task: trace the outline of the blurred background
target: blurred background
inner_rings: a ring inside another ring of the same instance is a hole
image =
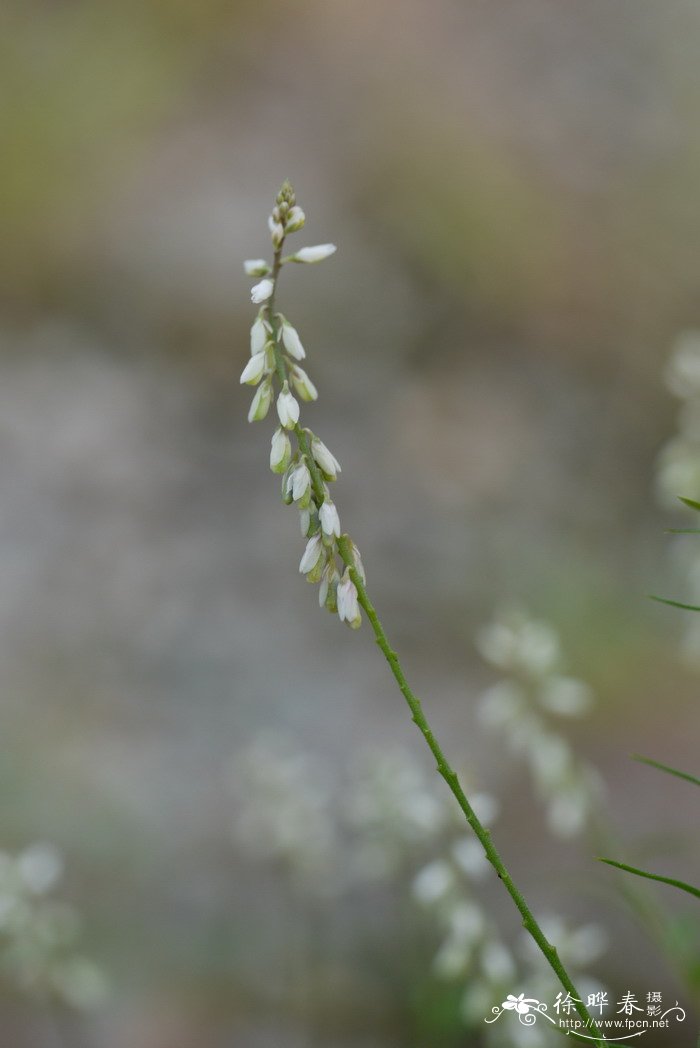
[[[0,1043],[16,1048],[446,1048],[550,1044],[543,1029],[523,1030],[511,1013],[487,1029],[483,1020],[507,993],[556,998],[524,943],[515,911],[464,835],[366,626],[352,634],[324,612],[296,569],[304,542],[267,466],[272,420],[248,426],[249,390],[239,385],[254,315],[241,260],[270,254],[266,219],[283,178],[291,178],[308,222],[296,245],[334,241],[339,253],[321,267],[285,269],[278,304],[300,332],[320,398],[303,416],[343,463],[335,494],[344,525],[360,545],[377,607],[452,761],[477,795],[510,867],[574,968],[615,1002],[627,991],[683,1004],[690,1018],[653,1046],[695,1044],[699,963],[697,905],[669,888],[645,886],[594,861],[600,853],[697,881],[697,799],[692,787],[630,760],[638,752],[698,774],[698,660],[685,613],[650,603],[648,592],[687,600],[697,539],[664,534],[695,521],[671,496],[700,497],[700,264],[700,10],[690,2],[531,0],[275,4],[203,0],[23,0],[0,14],[0,298],[0,703]]]

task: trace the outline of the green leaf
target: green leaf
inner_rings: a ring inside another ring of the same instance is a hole
[[[669,599],[659,597],[655,595],[649,595],[649,599],[674,607],[697,612],[700,612],[700,606],[685,603]]]
[[[694,528],[681,529],[675,528],[670,528],[665,531],[671,534],[700,534],[700,529]]]
[[[679,880],[651,873],[629,865],[610,859],[599,857],[599,861],[621,870],[625,871],[644,878],[671,885],[690,894],[700,898],[700,889]]]
[[[689,773],[684,772],[647,757],[636,754],[632,758],[637,761],[666,772],[677,777],[690,782],[700,787],[700,779]]]
[[[680,501],[690,508],[700,512],[700,502],[682,496],[678,496]]]

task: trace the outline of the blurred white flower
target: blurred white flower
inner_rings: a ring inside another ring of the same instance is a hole
[[[264,276],[271,271],[267,262],[263,259],[255,259],[253,260],[246,260],[244,263],[244,267],[245,271],[248,276]]]
[[[332,244],[322,244],[313,246],[305,247],[299,250],[292,255],[290,260],[297,262],[308,263],[316,263],[321,261],[333,254],[336,250],[336,246]]]
[[[435,860],[420,870],[414,879],[412,886],[412,892],[416,899],[426,906],[434,903],[445,896],[454,885],[454,874],[449,864],[441,860]]]
[[[266,278],[262,280],[251,289],[251,299],[254,304],[260,304],[268,300],[271,296],[274,290],[274,282],[270,279]]]

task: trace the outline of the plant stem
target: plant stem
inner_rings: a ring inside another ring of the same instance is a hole
[[[425,740],[435,758],[438,770],[456,799],[468,823],[480,842],[488,859],[521,915],[523,925],[537,945],[564,988],[576,1003],[576,1010],[588,1027],[597,1033],[596,1023],[579,997],[577,990],[560,959],[556,948],[549,942],[507,869],[492,840],[490,831],[483,825],[471,806],[457,775],[448,762],[423,712],[421,702],[409,686],[396,653],[390,645],[381,622],[371,601],[361,577],[355,568],[349,536],[343,534],[338,542],[338,549],[358,593],[358,601],[365,612],[374,632],[376,641],[411,711],[412,718]],[[605,1042],[598,1040],[596,1044],[600,1046]]]

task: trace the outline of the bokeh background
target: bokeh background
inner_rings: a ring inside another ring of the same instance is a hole
[[[273,421],[247,425],[248,389],[239,385],[253,315],[241,261],[268,252],[267,216],[282,178],[292,179],[308,222],[296,243],[336,242],[339,253],[320,267],[285,269],[279,304],[301,333],[320,398],[303,413],[344,466],[335,492],[343,522],[361,547],[373,595],[413,683],[470,787],[498,802],[497,839],[537,910],[585,928],[606,928],[608,944],[579,958],[612,995],[657,990],[691,1010],[698,977],[698,907],[664,887],[630,901],[624,876],[594,862],[600,851],[697,880],[697,798],[691,787],[629,760],[639,752],[697,773],[699,674],[681,650],[686,618],[645,599],[650,591],[683,598],[688,549],[663,531],[694,522],[659,499],[659,456],[676,431],[679,401],[664,384],[666,361],[680,337],[700,324],[700,10],[685,0],[529,0],[279,4],[196,0],[25,0],[4,5],[1,19],[0,228],[0,660],[3,889],[0,893],[0,1043],[19,1048],[452,1048],[486,1044],[483,1020],[465,1017],[463,993],[484,977],[472,964],[434,965],[442,939],[439,870],[429,865],[452,841],[429,762],[367,628],[352,634],[323,612],[296,569],[303,543],[266,464]],[[484,724],[482,693],[504,675],[480,653],[479,629],[515,608],[554,629],[561,645],[561,671],[589,685],[596,699],[582,717],[557,719],[556,734],[605,784],[598,826],[552,835],[541,801],[552,765],[541,757],[539,794],[520,752]],[[514,958],[520,954],[518,921],[500,887],[482,876],[472,894]],[[503,960],[490,971],[509,993],[530,989]],[[697,1017],[657,1043],[694,1045]],[[515,1044],[515,1019],[500,1043]]]

